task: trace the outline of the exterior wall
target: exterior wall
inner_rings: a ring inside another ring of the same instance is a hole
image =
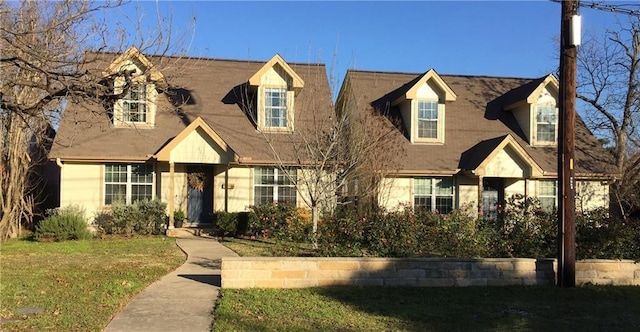
[[[469,207],[469,212],[477,216],[478,204],[478,179],[471,178],[465,177],[455,177],[455,184],[457,184],[457,188],[456,207],[461,208],[459,207],[465,206]]]
[[[516,194],[525,195],[525,181],[527,180],[521,179],[505,179],[505,187],[504,191],[505,196],[505,200]],[[527,194],[530,196],[533,194],[529,191]]]
[[[401,203],[405,203],[412,204],[413,183],[412,179],[407,177],[408,178],[386,178],[381,181],[378,200],[381,206],[390,210],[397,209]]]
[[[185,163],[218,164],[228,162],[230,158],[227,153],[224,152],[213,139],[200,128],[197,128],[181,141],[178,145],[174,147],[170,153],[170,161],[177,163]]]
[[[253,172],[251,168],[247,167],[230,167],[228,175],[228,180],[229,188],[225,191],[225,175],[226,165],[216,165],[214,173],[214,211],[224,211],[225,207],[225,192],[229,193],[228,204],[228,212],[237,212],[246,211],[249,206],[253,204]]]
[[[576,209],[582,211],[589,210],[602,207],[607,208],[609,205],[609,187],[608,183],[599,181],[593,181],[581,180],[577,181],[576,202],[575,200]]]
[[[187,191],[186,168],[185,164],[175,164],[174,169],[174,207],[176,211],[181,210],[186,212],[187,204]],[[167,212],[169,208],[170,192],[170,172],[168,163],[159,163],[156,167],[156,182],[157,180],[156,189],[157,193],[156,196],[160,198],[162,201],[167,203]]]
[[[61,176],[60,195],[60,206],[65,206],[73,204],[82,206],[85,209],[87,218],[92,218],[94,213],[102,208],[103,187],[102,189],[103,165],[96,163],[89,164],[65,162],[60,172]]]
[[[342,285],[371,286],[409,286],[424,287],[529,285],[554,285],[557,266],[554,259],[501,258],[475,259],[419,258],[414,259],[392,258],[322,258],[300,257],[223,257],[221,269],[222,288],[297,288]],[[605,285],[631,285],[640,286],[640,265],[631,261],[585,260],[576,262],[576,279],[578,285],[592,284]]]
[[[528,168],[511,148],[507,148],[499,151],[485,167],[484,177],[523,178],[527,175],[526,169]]]

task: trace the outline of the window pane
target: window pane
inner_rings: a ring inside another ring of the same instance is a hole
[[[255,184],[266,185],[273,184],[274,182],[274,177],[275,173],[273,168],[255,168],[254,181]]]
[[[555,136],[556,122],[557,124],[556,110],[555,106],[537,106],[536,120],[537,124],[536,126],[537,132],[537,140],[543,142],[555,142],[556,138]]]
[[[126,184],[105,184],[105,205],[109,205],[117,201],[124,202],[126,201]]]
[[[292,186],[282,186],[278,187],[278,204],[295,205],[296,205],[297,201],[296,189]]]
[[[432,196],[414,196],[414,208],[418,209],[423,208],[423,209],[432,210],[431,197]]]
[[[153,169],[152,165],[144,164],[135,164],[131,166],[132,171],[131,178],[132,183],[138,183],[153,184]]]
[[[131,200],[132,203],[139,200],[143,200],[145,199],[149,200],[153,199],[152,185],[132,185],[132,189]]]
[[[265,88],[265,126],[270,127],[287,127],[287,107],[286,100],[287,93],[286,89],[274,88]]]
[[[430,195],[432,191],[432,179],[428,178],[415,178],[414,181],[414,194],[419,195]]]
[[[418,123],[418,137],[421,138],[437,138],[437,121],[429,120],[419,120]]]
[[[453,208],[453,197],[449,196],[436,196],[436,211],[442,214],[450,214]]]
[[[441,195],[447,194],[449,195],[453,195],[453,180],[450,178],[443,178],[441,179],[435,179],[435,193]]]
[[[266,203],[271,203],[274,201],[273,192],[273,187],[259,186],[255,186],[254,193],[254,205],[258,205]]]

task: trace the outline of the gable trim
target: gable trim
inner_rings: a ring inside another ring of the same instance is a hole
[[[260,86],[262,77],[268,70],[272,68],[277,64],[281,66],[285,71],[292,79],[293,89],[300,89],[304,87],[304,82],[300,76],[289,66],[279,54],[275,54],[272,58],[253,75],[249,79],[249,84],[252,86]]]
[[[170,157],[172,150],[176,147],[188,136],[199,128],[200,128],[225,152],[231,152],[233,155],[233,160],[238,162],[239,157],[213,129],[200,117],[198,117],[184,129],[166,145],[152,156],[159,161],[170,161]]]
[[[446,102],[451,102],[456,100],[457,96],[455,93],[437,73],[434,69],[430,69],[406,92],[404,97],[401,97],[401,99],[417,99],[417,92],[419,88],[430,80],[433,80],[436,84],[444,93],[444,98]]]
[[[531,169],[530,177],[539,177],[543,175],[544,171],[526,151],[510,134],[507,134],[503,140],[494,148],[472,172],[477,175],[484,175],[485,169],[489,163],[493,160],[498,153],[503,150],[509,145],[516,153]]]
[[[157,82],[164,81],[164,76],[134,45],[125,52],[115,59],[103,73],[104,76],[108,76],[119,72],[119,69],[122,63],[126,61],[126,60],[135,59],[141,62],[146,68],[147,72],[143,74],[148,74],[151,80]]]

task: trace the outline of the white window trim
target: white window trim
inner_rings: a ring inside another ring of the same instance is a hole
[[[295,193],[295,201],[293,205],[297,206],[300,199],[298,196],[297,184],[296,181],[292,181],[292,183],[287,185],[278,183],[278,178],[280,173],[284,171],[277,167],[255,167],[252,173],[253,193],[253,205],[263,204],[265,203],[258,203],[258,196],[256,193],[256,188],[261,187],[269,187],[273,188],[273,198],[272,202],[276,202],[277,203],[279,199],[278,194],[278,188],[283,187],[292,188]],[[256,183],[256,177],[258,173],[257,170],[260,169],[274,169],[273,180],[273,184],[260,184]],[[296,172],[296,180],[298,176],[296,168],[290,168],[290,172]]]
[[[263,85],[258,88],[258,105],[257,120],[258,130],[266,132],[290,132],[294,131],[295,98],[294,91],[290,90],[287,86],[275,85]],[[284,90],[286,97],[285,101],[286,105],[286,110],[285,114],[286,118],[286,126],[282,127],[267,126],[266,95],[268,89],[277,89]]]
[[[430,197],[431,205],[431,211],[435,212],[437,208],[437,197],[443,197],[441,196],[451,197],[452,201],[451,210],[455,209],[456,205],[455,192],[456,194],[455,185],[455,179],[452,177],[441,177],[436,176],[434,177],[414,177],[411,182],[412,188],[412,206],[416,209],[415,199],[421,197]],[[436,194],[436,180],[438,179],[451,179],[452,193],[450,194]],[[416,179],[431,179],[431,194],[420,194],[416,193]]]
[[[126,96],[117,100],[114,106],[113,123],[115,127],[125,127],[143,129],[152,129],[155,125],[156,103],[157,97],[157,93],[155,88],[155,84],[147,82],[143,76],[134,78],[132,84],[132,88],[140,84],[144,86],[144,101],[138,100],[137,103],[144,103],[145,107],[145,121],[129,121],[125,120],[124,102],[136,102],[136,101],[125,99]],[[125,83],[123,78],[118,78],[115,82],[115,93],[122,93],[122,87]]]
[[[554,200],[554,209],[557,209],[558,205],[558,184],[557,180],[551,179],[541,179],[537,181],[536,192],[536,196],[540,202],[542,198],[547,199],[553,198]],[[541,192],[542,187],[542,183],[546,183],[549,182],[553,182],[554,186],[554,192],[553,196],[551,195],[542,195]]]
[[[445,138],[445,105],[441,103],[436,99],[422,99],[415,99],[411,100],[412,126],[412,143],[444,144]],[[437,134],[436,138],[423,138],[419,137],[419,102],[437,102]]]
[[[532,120],[533,126],[533,130],[535,134],[534,137],[534,145],[541,146],[546,146],[557,145],[558,137],[558,126],[559,122],[558,121],[559,113],[558,109],[555,105],[545,104],[534,104],[533,107],[533,122]],[[538,119],[538,107],[553,107],[555,110],[554,139],[553,141],[539,140],[538,125],[539,124]]]
[[[132,166],[135,164],[115,163],[108,163],[102,165],[102,174],[103,178],[102,189],[102,206],[111,206],[111,203],[107,204],[106,201],[106,188],[108,184],[116,185],[120,185],[124,183],[118,182],[107,182],[106,177],[106,168],[107,164],[122,165],[126,165],[127,169],[127,179],[125,185],[126,186],[125,193],[125,204],[132,204],[132,185],[150,185],[147,183],[132,183]],[[155,190],[156,176],[155,167],[150,164],[144,164],[150,166],[152,170],[151,172],[152,176],[151,187],[152,196],[151,199],[155,199]]]

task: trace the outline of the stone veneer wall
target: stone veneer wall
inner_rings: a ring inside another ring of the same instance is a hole
[[[515,285],[555,285],[555,259],[498,258],[480,259],[424,258],[409,259],[403,258],[340,258],[278,257],[222,257],[221,278],[223,288],[293,288],[341,285],[374,286],[414,286],[418,287],[439,286],[492,286]],[[598,260],[577,261],[576,274],[578,284],[640,285],[640,265],[630,261]]]

